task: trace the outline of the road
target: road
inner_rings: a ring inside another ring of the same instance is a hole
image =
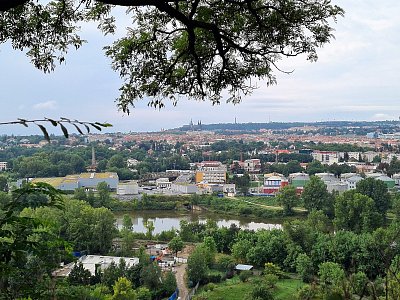
[[[187,265],[185,264],[181,264],[177,266],[176,265],[176,270],[175,277],[176,275],[177,286],[179,290],[179,296],[181,300],[185,300],[185,299],[188,294],[188,289],[186,285],[186,269]]]

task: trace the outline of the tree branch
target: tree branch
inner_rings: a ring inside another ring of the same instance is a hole
[[[4,12],[16,7],[17,7],[26,3],[30,1],[31,0],[1,0],[0,3],[0,12]]]

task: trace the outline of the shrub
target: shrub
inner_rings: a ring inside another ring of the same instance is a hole
[[[245,282],[251,277],[252,273],[251,271],[247,270],[240,272],[239,277],[239,279],[243,282]]]
[[[276,287],[276,283],[278,282],[278,276],[273,274],[266,274],[264,277],[265,282],[267,287],[271,288],[271,289]]]
[[[217,287],[215,283],[209,283],[204,287],[205,291],[212,291]]]
[[[208,274],[205,281],[211,283],[218,283],[222,281],[222,277],[221,274],[217,273],[210,273],[212,274]]]

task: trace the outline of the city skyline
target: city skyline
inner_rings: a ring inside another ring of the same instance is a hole
[[[86,121],[108,122],[115,125],[106,132],[153,131],[178,127],[188,123],[192,118],[194,122],[201,120],[203,124],[218,123],[233,123],[236,117],[238,123],[278,122],[344,120],[397,120],[400,113],[400,88],[398,84],[400,76],[397,72],[400,61],[397,53],[400,37],[400,22],[392,12],[400,8],[398,1],[390,0],[384,6],[370,0],[348,2],[341,0],[333,2],[346,10],[345,18],[339,18],[338,23],[334,25],[336,39],[318,51],[319,59],[316,63],[310,63],[303,57],[292,59],[283,59],[279,67],[286,71],[295,71],[289,75],[276,71],[278,84],[267,88],[263,82],[259,82],[260,88],[238,105],[224,104],[214,106],[209,102],[200,102],[180,100],[176,108],[166,101],[166,109],[158,110],[148,107],[146,98],[137,103],[130,116],[124,115],[117,110],[114,100],[117,96],[121,81],[116,73],[111,70],[110,62],[104,55],[102,48],[118,37],[103,37],[97,30],[94,24],[83,25],[82,36],[89,42],[77,51],[71,50],[67,56],[65,65],[58,66],[52,74],[45,74],[35,69],[23,53],[12,49],[8,42],[0,47],[0,62],[2,87],[0,91],[3,115],[0,121],[11,121],[20,118],[65,117]],[[26,128],[22,126],[0,126],[0,133],[28,134],[41,133],[37,128]],[[129,26],[129,20],[119,11],[121,28]],[[124,34],[122,29],[117,35]]]

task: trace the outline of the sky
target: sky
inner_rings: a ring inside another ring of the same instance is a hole
[[[116,37],[105,37],[92,25],[83,25],[81,36],[89,42],[77,51],[71,50],[66,57],[66,63],[57,67],[54,72],[47,74],[35,69],[23,52],[13,50],[9,44],[0,44],[0,81],[1,121],[12,121],[18,118],[32,119],[45,117],[54,118],[65,117],[86,121],[110,122],[114,125],[108,132],[130,132],[153,131],[178,127],[189,123],[191,119],[196,123],[200,120],[203,124],[216,123],[233,123],[236,117],[237,123],[254,122],[278,122],[344,120],[397,120],[400,115],[400,19],[395,12],[400,12],[400,0],[331,0],[346,11],[345,18],[339,18],[337,24],[333,24],[335,39],[318,51],[319,60],[313,64],[302,57],[281,60],[279,66],[282,70],[293,71],[290,75],[276,71],[278,84],[267,87],[265,82],[259,81],[259,89],[249,96],[244,97],[242,103],[236,105],[223,103],[218,106],[212,106],[211,102],[201,102],[181,100],[175,108],[166,101],[167,107],[159,110],[147,106],[147,99],[139,100],[129,116],[119,112],[114,101],[118,95],[118,89],[121,84],[118,74],[111,69],[111,61],[104,55],[103,46],[110,44]],[[40,134],[39,129],[8,125],[0,127],[0,134]],[[122,35],[129,21],[122,12],[117,12],[122,25],[117,34]]]

